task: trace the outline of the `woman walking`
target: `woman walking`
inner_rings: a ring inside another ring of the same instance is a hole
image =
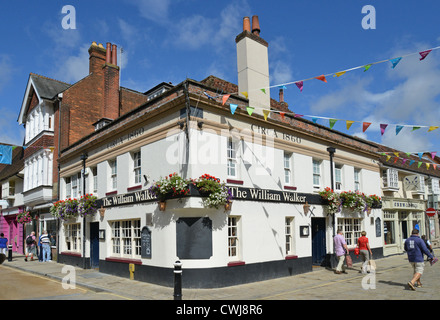
[[[361,270],[363,274],[365,274],[369,271],[368,269],[370,257],[372,257],[372,254],[368,239],[366,236],[367,233],[364,231],[361,232],[361,236],[362,237],[358,238],[357,246],[358,246],[363,264]]]

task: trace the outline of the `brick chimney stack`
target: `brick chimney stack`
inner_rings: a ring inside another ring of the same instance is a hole
[[[100,43],[99,45],[95,42],[93,42],[88,51],[89,53],[89,74],[92,73],[98,73],[101,71],[102,67],[106,61],[106,49]]]

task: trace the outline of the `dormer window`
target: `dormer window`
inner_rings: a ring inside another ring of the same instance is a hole
[[[96,131],[102,128],[108,124],[113,120],[108,118],[107,118],[103,118],[99,120],[93,124],[95,127],[95,131]]]

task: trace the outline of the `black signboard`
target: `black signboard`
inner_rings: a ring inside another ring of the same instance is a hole
[[[141,237],[141,258],[151,258],[152,253],[151,240],[151,231],[147,228],[149,227],[144,227],[142,228]]]
[[[379,217],[377,217],[375,221],[376,237],[381,237],[381,221]]]

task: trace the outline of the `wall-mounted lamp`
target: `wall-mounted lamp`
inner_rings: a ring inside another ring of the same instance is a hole
[[[102,207],[98,209],[98,211],[101,217],[104,217],[106,209],[101,206]]]
[[[199,121],[198,120],[197,125],[199,128],[200,129],[202,129],[204,122],[203,121]]]

